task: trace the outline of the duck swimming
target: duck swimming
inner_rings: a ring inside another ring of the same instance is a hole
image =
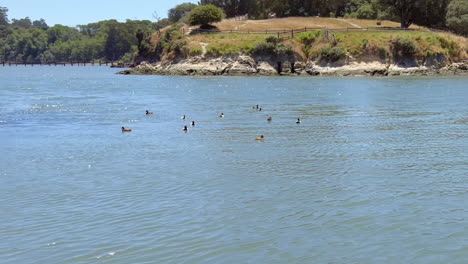
[[[262,134],[261,136],[256,138],[255,140],[258,141],[264,141],[264,137]]]
[[[272,117],[268,117],[267,120],[269,122],[273,121],[272,120]]]
[[[131,132],[132,130],[133,129],[122,127],[121,126],[121,131],[124,132]]]
[[[187,119],[186,118],[186,115],[184,115],[180,118],[183,120]]]
[[[184,126],[183,130],[184,132],[188,132],[189,130],[187,126]]]
[[[224,118],[224,113],[222,113],[218,116],[221,118]]]
[[[148,111],[150,110],[146,110],[146,115],[152,115],[155,113]]]
[[[191,126],[195,126],[195,121],[191,121]]]
[[[300,124],[301,122],[300,118],[297,118],[296,124]]]

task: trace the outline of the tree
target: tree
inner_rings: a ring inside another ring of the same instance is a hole
[[[199,6],[192,10],[189,16],[189,23],[192,25],[201,25],[201,28],[206,28],[212,23],[221,21],[223,17],[222,11],[220,9],[213,5],[205,5],[203,6]]]
[[[382,0],[383,4],[387,6],[388,8],[392,9],[394,13],[398,16],[402,28],[409,28],[413,23],[416,17],[416,13],[418,9],[421,5],[424,0]]]
[[[5,26],[9,24],[8,15],[7,16],[8,8],[4,7],[0,7],[0,26],[3,25]]]
[[[198,5],[191,3],[183,3],[181,4],[176,6],[176,7],[169,9],[168,14],[168,18],[170,22],[175,23],[177,22],[183,17],[190,13],[193,9],[197,7]]]
[[[37,20],[32,23],[33,26],[40,29],[47,30],[49,27],[45,21],[45,20],[41,18],[40,20]]]
[[[448,7],[447,16],[447,24],[450,29],[457,33],[462,34],[466,36],[468,35],[468,1],[464,0],[452,0]]]
[[[17,19],[12,19],[12,25],[15,26],[25,28],[30,28],[32,27],[32,23],[29,17],[25,17],[27,18]]]

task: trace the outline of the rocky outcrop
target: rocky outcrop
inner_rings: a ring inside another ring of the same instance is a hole
[[[134,68],[120,72],[120,74],[165,75],[186,75],[209,76],[230,75],[228,76],[245,75],[272,76],[277,75],[320,76],[389,76],[422,75],[468,75],[468,62],[455,63],[447,65],[448,63],[444,57],[438,56],[426,59],[424,62],[418,63],[413,60],[409,61],[400,61],[396,64],[390,64],[386,62],[379,61],[367,62],[349,62],[337,64],[327,64],[311,62],[304,63],[290,60],[274,61],[263,58],[256,59],[252,57],[240,55],[242,56],[227,56],[212,58],[207,58],[200,56],[182,60],[175,62],[167,61],[164,63],[159,62],[152,64],[144,62]]]

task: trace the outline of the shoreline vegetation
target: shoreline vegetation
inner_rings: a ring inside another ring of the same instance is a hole
[[[396,22],[386,21],[379,22],[380,27],[369,27],[377,21],[354,19],[350,21],[341,19],[323,18],[305,18],[292,17],[280,19],[235,21],[227,19],[213,25],[209,33],[197,27],[191,27],[185,24],[178,24],[167,27],[157,33],[151,35],[148,46],[153,48],[153,52],[145,52],[151,56],[140,56],[136,58],[136,66],[119,74],[191,75],[208,76],[231,76],[246,75],[281,76],[362,76],[429,75],[468,75],[468,57],[467,53],[468,41],[464,37],[445,32],[434,31],[416,26],[404,30],[395,27]],[[346,28],[341,27],[345,21],[354,25]],[[277,25],[283,25],[283,30],[271,30]],[[301,30],[293,30],[299,25],[307,25]],[[322,25],[322,29],[306,27]]]
[[[339,1],[299,0],[295,1],[277,0],[256,0],[234,1],[202,0],[198,4],[182,3],[168,10],[168,18],[163,19],[153,12],[154,22],[147,20],[127,20],[123,22],[108,20],[71,27],[60,25],[48,26],[44,19],[32,21],[28,17],[21,19],[8,19],[8,8],[0,6],[0,65],[68,65],[90,63],[111,62],[112,67],[131,67],[121,74],[208,75],[437,75],[467,75],[468,53],[468,0],[345,0]]]

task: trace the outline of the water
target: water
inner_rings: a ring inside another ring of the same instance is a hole
[[[116,70],[100,67],[0,67],[0,188],[0,263],[444,263],[466,263],[468,259],[467,227],[468,175],[468,78],[208,78],[114,75]],[[197,124],[188,134],[181,129],[193,119]],[[131,127],[134,132],[121,134],[120,126]],[[251,109],[256,103],[264,109],[260,112]],[[156,112],[152,117],[144,115],[146,109]],[[261,134],[265,135],[265,142],[254,141]],[[266,120],[269,115],[274,119],[270,124]],[[294,123],[300,116],[303,124]],[[185,113],[189,120],[179,119]],[[222,111],[225,119],[217,117]]]

